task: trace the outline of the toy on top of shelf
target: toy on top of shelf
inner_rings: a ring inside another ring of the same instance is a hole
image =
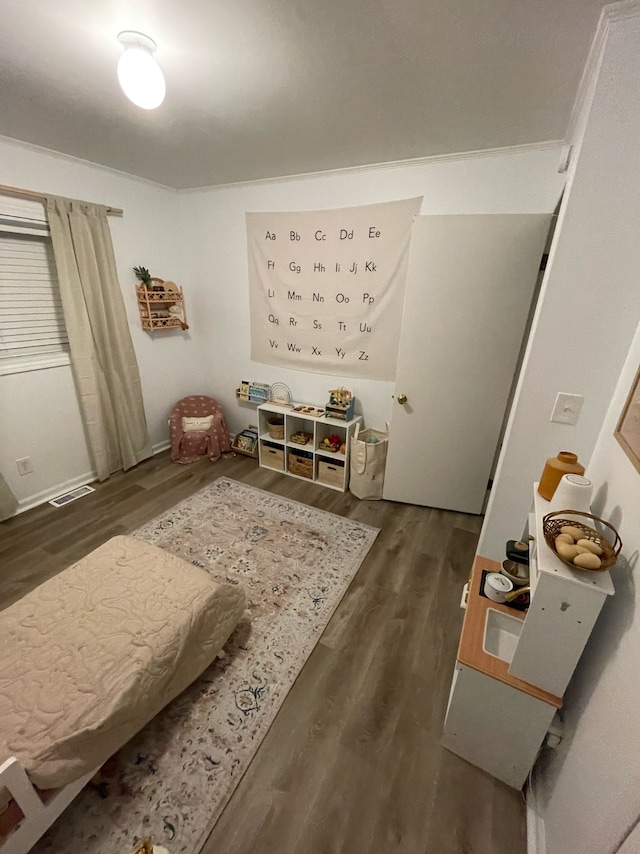
[[[315,418],[321,417],[325,414],[325,410],[313,405],[303,404],[296,404],[292,409],[293,412],[301,416]]]
[[[270,387],[270,401],[277,405],[290,406],[292,402],[292,393],[290,389],[285,383],[277,382]]]
[[[330,397],[329,402],[326,407],[326,417],[331,417],[347,421],[353,419],[355,400],[351,389],[342,387],[329,391]]]

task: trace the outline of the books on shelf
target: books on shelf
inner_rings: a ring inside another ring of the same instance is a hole
[[[259,383],[242,381],[240,385],[236,390],[236,395],[238,399],[261,404],[269,401],[271,385],[264,383]]]

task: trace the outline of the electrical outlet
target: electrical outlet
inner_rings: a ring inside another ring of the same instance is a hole
[[[549,421],[574,425],[577,423],[584,400],[583,396],[564,393],[558,393],[552,413]]]
[[[15,460],[16,464],[19,474],[23,476],[33,472],[33,466],[29,456]]]

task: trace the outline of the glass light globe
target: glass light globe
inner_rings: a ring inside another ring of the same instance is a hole
[[[166,85],[162,71],[152,55],[147,51],[138,47],[128,47],[121,56],[118,63],[117,72],[120,85],[126,96],[135,104],[144,109],[155,109],[163,102],[166,91]]]

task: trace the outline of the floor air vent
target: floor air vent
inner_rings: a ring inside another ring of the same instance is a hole
[[[61,507],[96,490],[86,484],[77,488],[59,496],[49,501],[50,504],[56,507]]]

